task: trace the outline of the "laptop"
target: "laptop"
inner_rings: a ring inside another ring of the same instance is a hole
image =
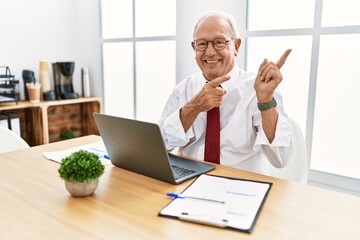
[[[104,143],[111,161],[113,165],[166,182],[173,184],[178,184],[211,170],[215,169],[215,165],[187,159],[171,154],[167,152],[163,141],[159,126],[157,124],[118,117],[97,113],[93,113],[96,124]]]

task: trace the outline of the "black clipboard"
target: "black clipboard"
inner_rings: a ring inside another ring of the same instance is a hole
[[[159,216],[164,217],[218,227],[230,229],[244,232],[251,233],[254,227],[272,186],[272,182],[267,182],[244,179],[219,176],[207,174],[202,174],[181,193],[159,212]],[[207,181],[212,185],[208,190],[202,190],[206,187]],[[248,209],[244,207],[254,205]],[[223,184],[225,189],[220,189]],[[246,221],[246,225],[241,223]],[[246,205],[248,203],[251,205]]]

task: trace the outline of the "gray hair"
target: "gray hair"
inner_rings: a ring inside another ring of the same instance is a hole
[[[200,17],[196,24],[194,28],[193,35],[194,40],[195,38],[195,32],[197,29],[199,24],[205,19],[214,17],[216,18],[225,20],[230,26],[232,38],[237,38],[239,37],[238,30],[237,26],[233,17],[230,15],[224,12],[220,11],[214,11],[206,13],[204,15]]]

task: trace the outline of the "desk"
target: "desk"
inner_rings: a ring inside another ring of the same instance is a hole
[[[139,239],[143,240],[156,239],[263,239],[327,239],[360,239],[360,198],[353,196],[314,187],[308,186],[221,166],[211,173],[217,175],[264,181],[270,181],[274,183],[253,231],[251,234],[225,229],[200,225],[157,216],[160,210],[172,200],[164,195],[168,192],[182,192],[191,182],[191,180],[179,185],[173,185],[125,170],[108,165],[96,191],[94,195],[86,198],[74,198],[69,195],[57,172],[59,164],[46,159],[41,152],[65,149],[97,141],[100,137],[93,135],[39,146],[0,155],[0,239]]]

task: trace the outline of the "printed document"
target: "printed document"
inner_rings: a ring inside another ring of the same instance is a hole
[[[84,150],[95,154],[99,156],[99,158],[103,165],[111,164],[111,162],[109,158],[104,144],[102,140],[97,142],[69,149],[58,151],[47,152],[43,152],[44,156],[49,159],[60,163],[62,159],[70,155],[75,152],[80,150]]]
[[[236,229],[242,231],[251,232],[257,217],[269,191],[272,183],[252,181],[246,180],[222,177],[211,175],[203,174],[194,181],[185,191],[180,194],[182,196],[176,198],[158,214],[161,216],[174,217],[182,220]]]

